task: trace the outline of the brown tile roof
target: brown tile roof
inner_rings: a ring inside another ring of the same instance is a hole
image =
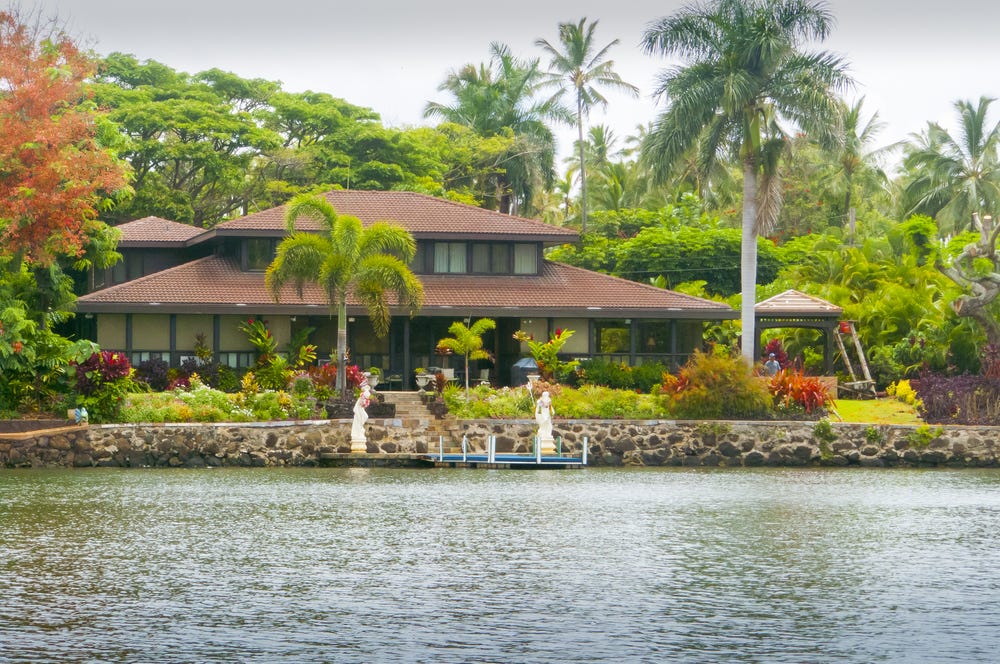
[[[122,233],[119,247],[155,247],[182,246],[193,238],[205,233],[204,229],[153,216],[143,218],[121,224],[115,227]]]
[[[714,319],[736,318],[736,312],[726,305],[545,260],[541,276],[517,276],[421,275],[426,295],[422,315],[435,316],[462,314],[513,317],[524,315],[573,316],[612,318],[621,316]],[[242,272],[234,261],[211,256],[80,297],[76,303],[82,312],[141,311],[226,313],[249,311],[264,313],[308,313],[316,310],[327,311],[327,304],[321,291],[313,284],[306,285],[301,300],[290,286],[276,305],[266,288],[263,272]],[[362,313],[357,301],[348,300],[353,313]]]
[[[755,315],[773,316],[777,315],[790,316],[800,315],[836,317],[842,313],[844,309],[817,297],[807,295],[796,290],[791,289],[755,304]]]
[[[376,191],[334,190],[324,195],[339,213],[356,216],[366,225],[379,221],[391,221],[405,228],[417,238],[452,237],[456,239],[508,237],[512,239],[527,238],[547,242],[571,242],[578,238],[576,231],[557,227],[533,220],[504,214],[413,192],[395,191]],[[221,235],[243,235],[248,231],[280,233],[286,228],[285,214],[286,206],[280,206],[219,224],[215,229]],[[318,230],[318,225],[303,218],[296,224],[300,230]]]

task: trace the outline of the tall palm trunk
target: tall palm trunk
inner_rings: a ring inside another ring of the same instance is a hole
[[[742,355],[751,366],[755,360],[756,333],[755,324],[755,313],[757,250],[756,224],[757,216],[757,166],[754,158],[743,158],[743,202],[741,248],[741,288],[742,298],[741,311],[742,333]]]
[[[586,233],[587,229],[587,190],[586,183],[585,152],[583,138],[583,126],[582,117],[583,111],[582,100],[578,94],[577,100],[578,106],[577,113],[578,135],[578,141],[580,160],[581,190],[581,233]]]
[[[345,357],[347,350],[347,315],[346,292],[341,292],[339,296],[337,320],[337,367],[335,388],[340,395],[342,399],[347,397],[346,390],[346,379],[347,365]]]

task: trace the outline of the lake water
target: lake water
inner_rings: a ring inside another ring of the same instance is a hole
[[[0,471],[0,662],[665,662],[983,662],[1000,658],[1000,473],[983,471],[589,469],[570,471],[311,469],[116,470]]]

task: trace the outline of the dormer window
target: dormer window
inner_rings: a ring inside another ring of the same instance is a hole
[[[426,246],[432,257],[431,272],[437,274],[501,274],[538,275],[541,255],[539,243],[435,241],[426,245],[419,245],[418,254],[413,264],[419,273],[424,266],[422,248]]]
[[[510,263],[510,245],[506,243],[473,243],[472,248],[472,272],[479,274],[509,274],[511,270]]]
[[[514,274],[526,275],[538,273],[539,250],[537,244],[518,243],[514,245]]]
[[[434,242],[434,273],[467,273],[467,246],[465,242]]]
[[[244,257],[243,264],[244,270],[251,271],[262,271],[266,269],[274,259],[276,248],[276,240],[272,238],[247,238],[244,242]]]

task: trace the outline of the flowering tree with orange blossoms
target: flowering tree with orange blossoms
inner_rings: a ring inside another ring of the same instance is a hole
[[[85,83],[93,71],[92,62],[66,34],[53,29],[51,36],[38,38],[42,30],[24,25],[13,12],[0,12],[0,248],[0,253],[21,257],[35,265],[50,265],[58,256],[78,257],[83,254],[99,208],[109,195],[122,191],[126,184],[124,167],[99,139],[100,127],[96,106],[89,100]]]

